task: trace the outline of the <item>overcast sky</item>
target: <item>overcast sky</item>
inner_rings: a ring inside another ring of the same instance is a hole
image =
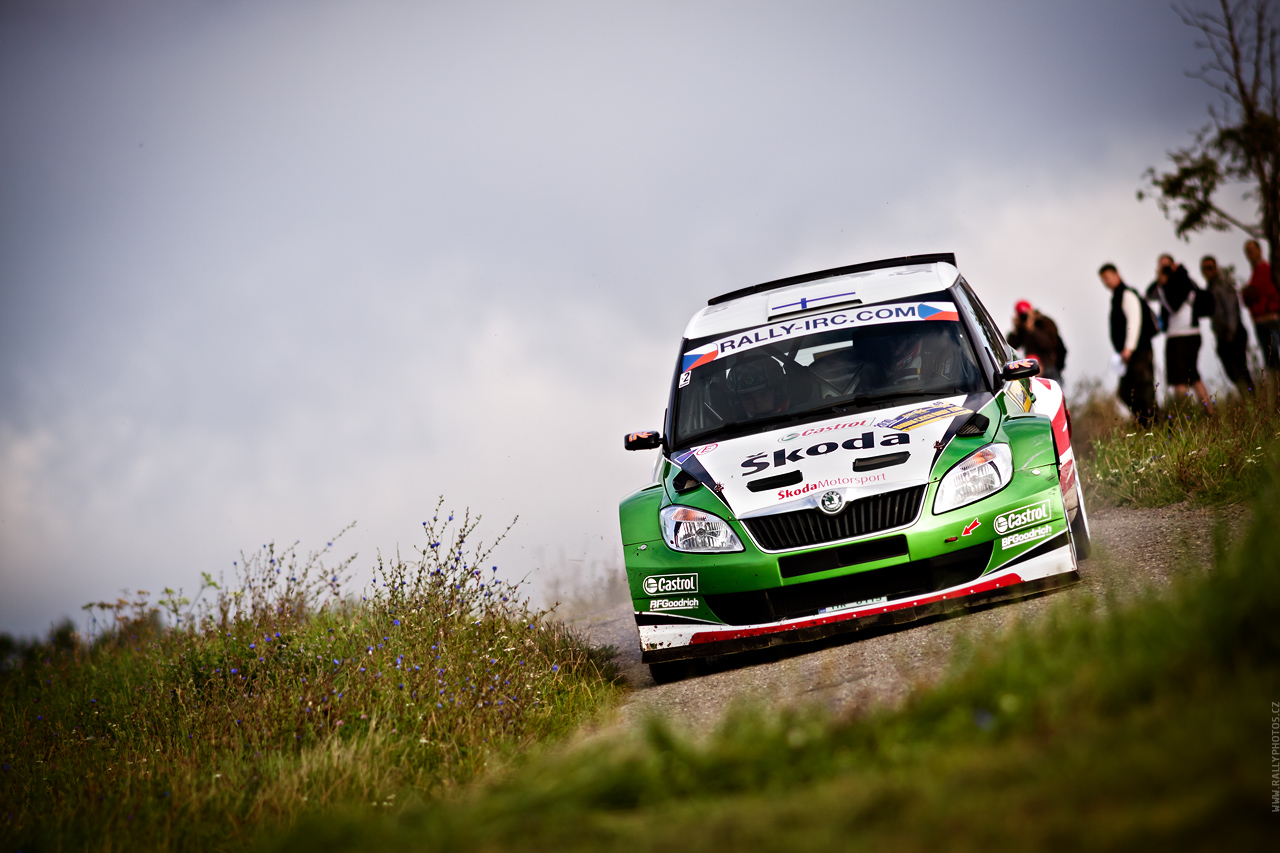
[[[782,276],[907,253],[954,251],[965,274],[999,319],[1024,297],[1058,320],[1069,348],[1068,379],[1107,373],[1106,298],[1095,269],[1112,259],[1129,282],[1145,285],[1162,250],[1192,261],[1208,250],[1244,269],[1238,233],[1177,242],[1155,205],[1134,200],[1141,173],[1204,122],[1211,91],[1182,73],[1198,63],[1193,35],[1163,2],[964,3],[526,2],[15,2],[0,5],[0,630],[28,634],[120,590],[192,586],[268,540],[317,545],[353,519],[359,524],[344,542],[366,569],[376,553],[414,546],[437,495],[484,514],[488,533],[521,519],[494,559],[508,576],[590,575],[621,564],[616,501],[649,478],[653,456],[621,451],[624,431],[659,426],[681,329],[711,295]],[[1217,368],[1206,346],[1201,369]]]

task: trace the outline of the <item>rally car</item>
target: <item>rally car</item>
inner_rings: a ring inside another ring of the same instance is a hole
[[[1038,592],[1078,581],[1078,562],[1089,554],[1089,528],[1071,444],[1071,423],[1061,387],[1041,377],[1035,360],[1018,360],[949,253],[857,264],[755,285],[714,298],[690,320],[681,343],[663,429],[627,434],[626,450],[660,449],[653,483],[624,498],[619,509],[627,576],[645,663],[659,682],[678,676],[679,662],[929,617],[954,609]]]

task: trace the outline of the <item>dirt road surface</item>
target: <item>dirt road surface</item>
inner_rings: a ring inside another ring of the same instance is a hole
[[[1053,593],[872,634],[868,632],[725,657],[705,668],[700,675],[667,685],[655,685],[640,659],[638,636],[629,603],[576,618],[573,623],[596,644],[615,647],[622,670],[634,690],[620,714],[623,723],[657,712],[694,731],[710,729],[729,706],[743,699],[775,706],[823,704],[840,716],[855,715],[874,707],[899,705],[914,686],[935,681],[946,671],[957,638],[1003,631],[1019,620],[1034,619],[1059,602],[1114,595],[1122,600],[1146,588],[1167,586],[1176,575],[1211,563],[1215,525],[1223,521],[1230,536],[1238,535],[1248,516],[1243,506],[1212,510],[1181,505],[1156,509],[1104,509],[1091,514],[1093,556],[1081,565],[1081,583]]]

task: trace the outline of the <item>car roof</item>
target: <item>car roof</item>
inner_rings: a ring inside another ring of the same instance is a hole
[[[959,274],[952,254],[935,254],[889,259],[791,277],[746,288],[714,298],[689,321],[683,336],[689,340],[722,334],[762,324],[794,314],[844,306],[876,303],[943,290],[954,284]]]

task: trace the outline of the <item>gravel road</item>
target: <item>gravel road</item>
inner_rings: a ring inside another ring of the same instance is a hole
[[[1166,586],[1178,573],[1210,564],[1215,523],[1222,518],[1232,536],[1239,534],[1248,516],[1243,506],[1214,510],[1180,505],[1156,509],[1104,509],[1091,514],[1093,556],[1082,564],[1080,584],[1041,596],[888,630],[729,656],[705,667],[702,675],[674,683],[655,686],[640,658],[638,637],[629,603],[576,618],[573,624],[596,644],[615,647],[624,674],[634,689],[620,716],[623,723],[655,711],[694,730],[708,730],[728,707],[743,699],[775,705],[823,703],[838,715],[854,715],[875,707],[900,704],[914,686],[934,681],[944,673],[957,637],[1005,630],[1018,619],[1034,619],[1058,602],[1112,593],[1122,599],[1148,587]]]

